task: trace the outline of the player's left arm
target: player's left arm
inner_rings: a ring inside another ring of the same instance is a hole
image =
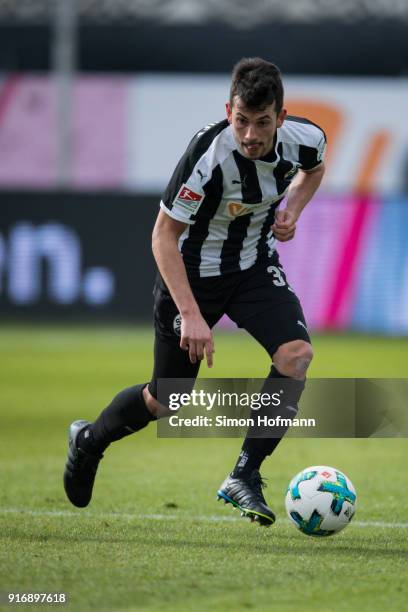
[[[319,165],[309,170],[299,170],[289,189],[285,208],[276,212],[275,217],[275,221],[271,228],[277,240],[283,242],[291,240],[294,237],[296,229],[296,223],[301,213],[309,201],[310,201],[320,185],[325,171],[324,161],[319,164]]]

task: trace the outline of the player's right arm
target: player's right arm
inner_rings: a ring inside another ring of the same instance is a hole
[[[166,284],[182,318],[180,347],[184,350],[188,350],[191,363],[204,359],[205,352],[208,366],[212,367],[213,359],[214,345],[212,332],[202,316],[190,286],[182,256],[178,248],[178,240],[181,235],[188,225],[173,218],[160,209],[154,228],[152,238],[152,249],[160,273]]]

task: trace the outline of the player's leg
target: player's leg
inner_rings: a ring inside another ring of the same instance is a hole
[[[150,383],[143,383],[125,389],[116,395],[108,406],[104,409],[93,423],[81,420],[73,422],[70,427],[68,456],[64,473],[64,485],[67,496],[73,504],[79,507],[85,507],[90,501],[97,469],[104,452],[111,443],[140,430],[156,419],[158,406],[157,397],[157,381],[161,378],[183,379],[183,385],[189,385],[182,392],[190,392],[200,366],[200,361],[194,364],[190,362],[188,353],[180,348],[180,315],[167,289],[156,284],[155,289],[154,317],[155,325],[154,368]],[[220,315],[212,312],[203,315],[210,327],[214,325]]]
[[[115,396],[108,406],[104,409],[93,423],[81,420],[73,423],[70,427],[68,457],[64,473],[64,488],[69,499],[76,507],[86,507],[90,502],[97,469],[104,452],[111,443],[142,429],[157,418],[154,410],[146,399],[146,387],[150,386],[157,387],[155,376],[159,374],[165,378],[178,378],[195,379],[199,368],[199,362],[192,365],[188,358],[188,354],[175,344],[171,344],[156,337],[155,344],[155,364],[152,382],[132,386],[123,390]]]
[[[260,319],[258,318],[248,323],[249,331],[268,351],[273,361],[268,375],[262,387],[261,393],[266,393],[270,396],[281,391],[280,396],[280,404],[276,409],[272,406],[262,407],[257,411],[257,415],[270,417],[295,418],[298,410],[298,404],[304,388],[307,369],[313,357],[311,344],[304,339],[300,339],[283,342],[275,349],[273,345],[268,349],[267,336],[268,332],[259,325]],[[272,431],[256,429],[249,431],[245,439],[232,475],[246,477],[255,469],[259,469],[265,457],[272,454],[288,429],[281,426]],[[288,304],[289,316],[291,311],[297,314],[297,308]]]
[[[297,411],[297,405],[304,387],[306,372],[313,355],[304,317],[299,301],[287,284],[283,272],[277,288],[262,270],[248,275],[248,279],[241,290],[240,295],[231,306],[229,313],[239,326],[245,328],[267,351],[273,363],[260,392],[271,395],[277,391],[277,381],[284,389],[278,411],[280,416],[294,418]],[[218,495],[242,509],[245,514],[265,525],[274,523],[274,515],[267,505],[262,492],[263,483],[259,473],[260,467],[265,458],[273,452],[286,432],[285,427],[269,432],[256,427],[249,430],[233,470],[221,486]],[[273,416],[269,407],[256,411],[256,416]]]
[[[178,339],[172,342],[156,333],[154,345],[154,367],[151,381],[126,388],[115,396],[112,401],[101,413],[96,420],[85,429],[79,436],[79,440],[87,450],[96,454],[102,454],[109,444],[144,428],[152,421],[163,415],[158,415],[158,402],[154,402],[151,398],[157,398],[157,380],[161,378],[183,378],[194,381],[199,369],[199,362],[192,364],[186,351],[181,350],[178,343]]]
[[[263,482],[259,472],[262,463],[267,456],[271,455],[286,432],[287,427],[280,427],[271,432],[256,426],[249,429],[234,467],[220,488],[217,496],[239,507],[244,514],[264,525],[272,524],[276,518],[268,506],[262,492]],[[272,313],[267,312],[264,317],[259,316],[247,321],[246,328],[269,352],[274,361],[267,378],[264,382],[261,392],[271,396],[284,388],[279,408],[263,407],[256,411],[256,418],[264,416],[272,419],[278,415],[283,418],[292,418],[296,417],[298,402],[304,388],[304,381],[307,368],[312,358],[311,344],[303,339],[284,342],[275,348],[273,344],[269,344],[268,328]],[[299,310],[290,303],[287,309],[297,315]]]

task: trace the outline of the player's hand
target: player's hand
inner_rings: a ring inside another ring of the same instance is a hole
[[[271,228],[275,237],[279,241],[284,242],[293,239],[296,229],[296,223],[297,219],[293,213],[286,209],[276,211],[275,217],[275,221]]]
[[[189,359],[193,364],[204,359],[206,357],[208,367],[212,367],[213,363],[213,354],[215,351],[214,346],[213,335],[209,327],[200,313],[199,315],[183,316],[181,324],[181,336],[180,347],[184,350],[189,352]]]

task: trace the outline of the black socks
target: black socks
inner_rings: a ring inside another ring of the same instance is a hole
[[[94,423],[81,432],[78,437],[78,446],[90,454],[101,455],[111,442],[118,440],[135,432],[147,426],[149,422],[156,420],[146,406],[142,392],[147,383],[127,388],[117,394],[109,405],[101,413]],[[249,430],[243,443],[241,451],[231,476],[238,478],[248,478],[254,469],[258,469],[265,458],[273,452],[286,432],[287,427],[283,426],[273,432],[275,437],[266,437],[269,431],[265,429],[259,433],[259,429],[255,432]],[[297,411],[297,405],[305,385],[304,381],[298,381],[281,375],[276,368],[272,366],[269,376],[265,381],[261,392],[271,394],[276,393],[277,387],[276,379],[280,379],[279,387],[283,392],[280,406],[274,409],[274,414],[271,414],[271,408],[256,410],[257,416],[278,416],[289,418],[295,418]]]
[[[87,429],[80,433],[78,440],[78,445],[84,450],[92,454],[102,454],[111,442],[118,440],[139,430],[147,426],[148,423],[156,419],[150,412],[146,406],[142,392],[147,383],[134,386],[125,389],[116,395],[108,407],[104,409],[96,420]]]
[[[287,431],[287,427],[282,426],[274,433],[275,437],[251,437],[251,434],[260,436],[264,432],[266,436],[268,430],[252,432],[249,430],[244,442],[236,464],[231,475],[236,478],[248,478],[254,469],[259,469],[264,459],[273,452]],[[280,387],[283,391],[281,403],[279,407],[274,409],[274,414],[271,413],[270,407],[256,411],[257,416],[267,415],[269,417],[279,415],[285,418],[296,418],[297,406],[305,385],[304,381],[300,381],[284,376],[272,365],[269,376],[265,381],[261,393],[276,393],[278,387],[276,379],[281,379],[281,383]]]

